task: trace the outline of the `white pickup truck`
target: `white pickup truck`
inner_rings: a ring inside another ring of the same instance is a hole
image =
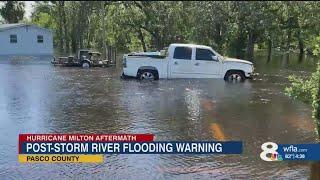
[[[123,55],[123,72],[122,77],[135,77],[141,79],[151,79],[156,80],[160,78],[217,78],[222,78],[229,81],[243,81],[247,78],[252,77],[254,69],[253,63],[248,61],[224,57],[217,53],[210,47],[201,45],[187,44],[171,44],[168,48],[164,55],[144,53],[139,54],[137,53]]]

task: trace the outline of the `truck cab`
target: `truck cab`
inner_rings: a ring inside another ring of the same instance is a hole
[[[171,78],[218,78],[221,73],[223,67],[219,55],[213,51],[210,47],[197,45],[190,46],[186,46],[181,44],[173,44],[173,48],[169,48],[169,53],[171,61],[169,61],[169,65],[170,69],[169,70]]]

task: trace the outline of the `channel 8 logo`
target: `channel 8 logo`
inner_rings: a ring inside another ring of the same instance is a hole
[[[260,158],[265,161],[281,161],[283,160],[281,155],[279,155],[277,151],[278,149],[278,145],[276,143],[272,142],[266,142],[261,145],[261,149],[263,150],[260,154]]]

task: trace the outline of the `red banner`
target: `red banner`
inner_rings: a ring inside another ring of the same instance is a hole
[[[154,139],[154,135],[152,134],[19,134],[19,142],[146,142],[153,141]]]
[[[19,134],[19,152],[20,154],[21,143],[26,142],[150,142],[154,141],[154,135],[152,134]]]

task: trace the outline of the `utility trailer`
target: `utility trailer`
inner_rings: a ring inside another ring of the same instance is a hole
[[[55,58],[54,56],[54,60],[51,63],[56,66],[75,67],[81,67],[85,68],[96,67],[107,67],[110,65],[110,61],[108,60],[103,60],[101,56],[101,53],[99,52],[94,51],[85,49],[80,49],[82,50],[78,50],[76,56],[61,57]]]

